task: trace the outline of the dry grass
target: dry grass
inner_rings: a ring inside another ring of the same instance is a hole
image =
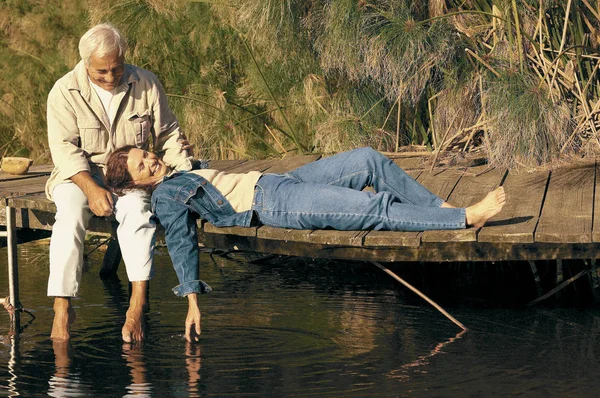
[[[185,131],[203,158],[240,158],[276,156],[305,149],[320,152],[334,152],[368,144],[384,151],[400,151],[403,145],[421,145],[445,159],[444,151],[484,151],[492,163],[512,166],[537,165],[578,154],[594,154],[600,150],[600,103],[599,66],[600,8],[589,0],[542,1],[530,0],[444,0],[411,1],[313,0],[306,2],[291,0],[235,0],[230,2],[141,0],[94,2],[38,0],[0,2],[0,153],[19,154],[49,161],[45,122],[45,101],[52,84],[78,62],[77,39],[91,24],[107,20],[123,30],[132,46],[127,60],[156,72],[170,95],[169,100]]]
[[[554,102],[549,99],[547,90],[539,86],[536,79],[528,78],[520,74],[513,74],[505,76],[489,86],[484,95],[484,101],[487,119],[487,126],[485,138],[485,144],[489,158],[491,164],[511,167],[520,166],[532,167],[558,160],[561,149],[567,140],[572,126],[569,108],[565,102]]]

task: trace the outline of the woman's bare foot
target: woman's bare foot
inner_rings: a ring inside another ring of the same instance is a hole
[[[54,309],[55,315],[50,338],[57,341],[68,341],[70,338],[70,325],[76,320],[76,314],[71,304],[70,298],[66,297],[56,297],[54,303]]]
[[[503,186],[496,189],[488,193],[484,199],[477,203],[466,208],[466,221],[467,225],[479,228],[483,226],[491,218],[500,212],[506,202],[506,197]]]
[[[444,208],[456,208],[456,207],[452,205],[447,202],[443,202],[441,206],[439,207]]]

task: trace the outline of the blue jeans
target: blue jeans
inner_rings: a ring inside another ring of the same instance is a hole
[[[266,174],[260,178],[256,186],[253,207],[261,223],[268,226],[299,229],[374,230],[419,231],[438,229],[465,229],[465,208],[440,208],[443,201],[409,176],[391,160],[370,148],[361,148],[316,161],[282,175]],[[377,192],[361,191],[369,185]]]

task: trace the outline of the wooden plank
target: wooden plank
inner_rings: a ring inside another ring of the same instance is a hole
[[[490,220],[480,231],[477,239],[482,242],[520,242],[525,243],[534,241],[534,232],[537,225],[550,173],[549,171],[539,171],[532,173],[509,173],[503,185],[507,196],[507,202],[502,211]]]
[[[436,195],[441,198],[447,201],[450,195],[458,183],[465,172],[465,169],[447,169],[443,170],[434,170],[433,172],[425,171],[420,175],[417,181],[423,185]]]
[[[277,160],[268,159],[266,160],[249,160],[238,165],[234,167],[227,169],[228,172],[235,173],[243,173],[251,171],[262,171],[266,170],[277,162]]]
[[[7,173],[0,171],[0,181],[13,180],[18,180],[38,177],[39,176],[49,176],[54,167],[53,165],[35,165],[30,167],[28,173],[21,175],[15,175]]]
[[[208,221],[203,224],[203,231],[208,234],[221,234],[242,236],[255,237],[257,232],[258,227],[241,227],[237,226],[229,227],[217,227]]]
[[[468,242],[423,242],[420,247],[389,247],[373,248],[361,246],[352,246],[317,244],[308,242],[278,241],[248,237],[217,234],[205,234],[205,246],[229,250],[231,249],[276,254],[318,258],[391,262],[417,261],[424,262],[473,261],[515,261],[538,260],[575,259],[594,258],[600,250],[600,243],[576,244],[550,243],[524,243]]]
[[[572,166],[558,169],[551,172],[548,188],[541,216],[535,234],[535,242],[544,242],[585,243],[592,241],[592,226],[595,174],[596,165],[592,164]]]
[[[458,207],[466,207],[482,199],[490,191],[499,186],[506,173],[506,169],[490,169],[486,166],[470,167],[461,178],[448,199],[448,203]],[[422,242],[448,242],[452,241],[457,242],[476,241],[478,228],[467,228],[458,230],[446,230],[426,231],[422,233]]]
[[[600,242],[600,162],[597,162],[596,167],[596,184],[595,188],[594,211],[593,219],[592,236],[593,242]]]
[[[411,157],[393,157],[393,161],[403,169],[409,171],[407,170],[420,169],[425,169],[425,162],[428,158],[428,156],[413,156]]]
[[[284,241],[305,242],[309,242],[309,237],[313,232],[313,230],[300,230],[294,229],[278,228],[267,226],[261,226],[257,231],[256,237],[262,239]]]
[[[413,247],[419,247],[421,240],[420,233],[411,232],[389,231],[371,231],[364,237],[364,246],[375,247],[388,247],[392,246]]]
[[[318,244],[329,245],[356,246],[363,246],[364,238],[370,231],[348,231],[326,230],[316,230],[308,236],[310,242]]]
[[[209,161],[209,168],[222,171],[226,171],[230,169],[238,166],[247,161],[245,160],[213,160]]]
[[[26,179],[6,180],[0,182],[0,198],[4,198],[12,196],[20,196],[32,193],[43,193],[45,189],[45,185],[48,178],[47,176],[41,176],[39,177],[34,177]]]
[[[269,168],[264,170],[264,172],[269,173],[281,174],[290,171],[319,159],[321,155],[299,155],[283,158],[283,159],[272,164]]]

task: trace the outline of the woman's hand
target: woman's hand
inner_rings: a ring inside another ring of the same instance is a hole
[[[185,323],[185,337],[187,341],[191,342],[198,341],[201,333],[201,314],[199,309],[197,299],[199,294],[195,293],[190,293],[192,294],[187,295],[188,301],[188,311]]]

